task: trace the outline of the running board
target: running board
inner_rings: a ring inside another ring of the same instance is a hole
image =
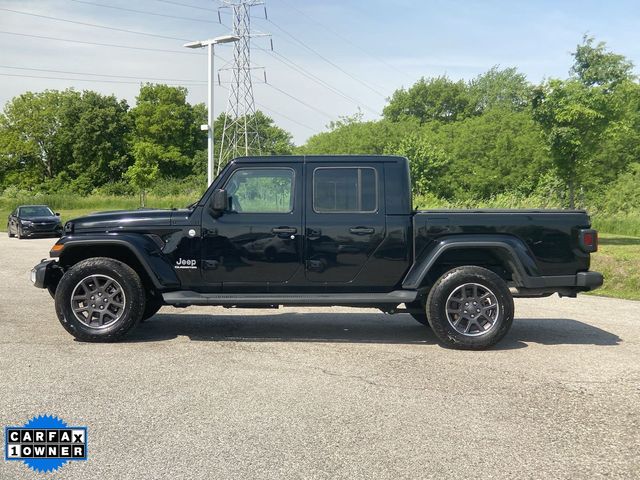
[[[417,292],[408,290],[398,290],[386,293],[356,293],[314,294],[309,293],[303,294],[262,294],[240,293],[236,294],[226,293],[202,293],[191,291],[175,291],[162,294],[164,302],[169,305],[180,306],[194,305],[227,306],[258,305],[278,305],[301,306],[307,305],[318,306],[345,306],[376,307],[380,305],[396,305],[402,303],[413,302],[417,296]]]

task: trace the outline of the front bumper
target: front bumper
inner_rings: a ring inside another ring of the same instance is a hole
[[[32,226],[21,226],[21,232],[23,237],[53,236],[61,236],[63,231],[62,225],[58,225],[51,228],[42,229]]]
[[[46,288],[55,287],[62,276],[63,272],[57,261],[43,259],[40,263],[32,268],[30,275],[31,282],[38,288]]]

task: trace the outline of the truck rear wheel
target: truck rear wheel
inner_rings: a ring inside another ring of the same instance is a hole
[[[493,346],[505,336],[512,324],[514,313],[513,298],[504,280],[490,270],[475,266],[464,266],[452,269],[439,278],[429,293],[426,306],[430,325],[438,338],[445,346],[461,349],[483,349]]]
[[[63,327],[78,340],[92,342],[106,342],[118,340],[140,321],[145,307],[145,292],[140,278],[132,268],[122,262],[109,258],[97,257],[82,261],[70,268],[62,277],[57,287],[55,295],[56,312]]]

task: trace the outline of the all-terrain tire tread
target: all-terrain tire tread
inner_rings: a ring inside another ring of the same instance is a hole
[[[63,327],[78,340],[86,342],[112,342],[120,339],[140,322],[145,308],[145,290],[141,280],[137,273],[128,265],[115,259],[104,257],[93,257],[79,262],[64,273],[56,289],[55,300],[56,313]],[[127,304],[124,309],[130,309],[118,322],[117,327],[98,333],[92,333],[75,318],[69,304],[69,298],[78,280],[92,273],[103,273],[117,276],[127,298]]]
[[[512,296],[504,280],[494,272],[485,268],[476,266],[461,266],[448,271],[439,278],[431,289],[427,298],[427,316],[433,332],[444,346],[458,349],[475,350],[480,350],[488,348],[494,345],[504,337],[510,328],[514,318],[514,306]],[[497,296],[503,311],[501,322],[494,331],[486,336],[466,337],[456,333],[449,324],[445,313],[447,297],[456,284],[460,285],[469,282],[486,284]]]

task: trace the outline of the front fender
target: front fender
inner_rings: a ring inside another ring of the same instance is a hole
[[[124,249],[134,256],[153,284],[156,289],[178,288],[181,284],[170,261],[162,251],[161,239],[154,240],[152,235],[129,233],[98,233],[96,234],[83,234],[64,236],[55,244],[50,253],[50,257],[59,257],[62,265],[75,258],[87,258],[87,249],[93,253],[89,256],[100,256],[109,257],[110,250],[114,252],[113,248]]]
[[[402,286],[407,289],[417,289],[432,267],[443,254],[452,249],[490,249],[498,253],[511,270],[516,284],[523,286],[529,286],[533,277],[539,276],[539,270],[527,246],[518,238],[508,235],[452,235],[438,238],[430,247],[425,249],[421,255],[416,261],[405,277]]]

